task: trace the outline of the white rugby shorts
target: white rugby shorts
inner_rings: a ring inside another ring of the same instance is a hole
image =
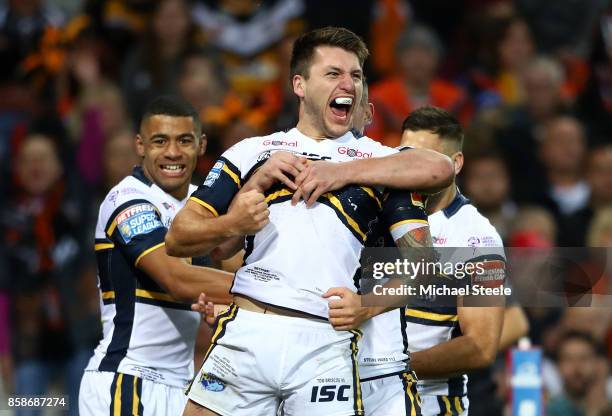
[[[93,371],[85,371],[81,381],[78,406],[80,416],[101,416],[105,415],[116,416],[179,416],[183,413],[187,400],[183,389],[147,380],[131,375],[120,373]]]
[[[357,364],[357,351],[358,331],[335,331],[327,321],[252,312],[232,305],[229,310],[219,316],[210,347],[205,356],[203,365],[186,392],[190,400],[223,416],[274,416],[281,414],[288,416],[336,416],[363,415]]]

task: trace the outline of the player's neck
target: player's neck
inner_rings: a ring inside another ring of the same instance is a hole
[[[453,182],[451,185],[438,193],[430,196],[427,198],[426,209],[428,215],[431,215],[435,213],[448,207],[456,197],[457,191],[456,184]]]
[[[297,130],[304,135],[318,141],[323,140],[329,138],[317,128],[315,127],[314,123],[312,123],[304,117],[301,117],[296,126]]]

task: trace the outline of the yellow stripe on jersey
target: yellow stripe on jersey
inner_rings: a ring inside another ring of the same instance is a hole
[[[239,176],[235,173],[230,170],[227,164],[224,164],[222,170],[223,171],[227,173],[233,180],[237,185],[239,189],[241,186],[241,181]]]
[[[208,210],[216,217],[220,216],[219,215],[215,208],[213,207],[209,204],[203,201],[196,197],[192,196],[189,199],[197,203],[202,206]]]
[[[266,203],[268,203],[280,197],[285,196],[291,195],[294,193],[293,192],[287,189],[282,189],[280,190],[275,192],[269,195],[265,198]]]
[[[136,296],[146,298],[157,300],[167,301],[176,303],[177,301],[168,294],[159,292],[155,292],[142,289],[137,289],[135,290]]]
[[[114,400],[113,415],[116,416],[121,416],[121,390],[123,375],[124,374],[120,373],[117,378],[116,382],[116,386],[114,396]]]
[[[412,219],[408,220],[403,220],[395,223],[388,228],[391,230],[393,230],[398,227],[405,224],[410,223],[420,223],[424,224],[424,226],[428,225],[428,221],[427,220],[417,219]]]
[[[109,229],[107,230],[107,234],[110,238],[111,237],[117,225],[116,218],[115,218],[109,227]]]
[[[458,321],[458,315],[439,314],[431,312],[427,312],[414,309],[406,309],[405,315],[412,317],[426,319],[436,321]]]
[[[165,245],[165,242],[162,242],[147,249],[142,252],[137,258],[134,264],[135,267],[137,267],[140,261],[144,256],[157,249]]]
[[[113,291],[104,291],[106,292],[102,292],[102,299],[114,299],[115,297],[115,292]]]
[[[97,243],[96,245],[95,243],[94,249],[95,251],[99,251],[109,249],[115,248],[113,243]]]
[[[447,396],[442,396],[442,399],[445,405],[445,415],[443,416],[452,416],[452,411],[450,402]]]
[[[461,400],[461,398],[457,396],[455,398],[455,406],[458,413],[459,414],[461,414],[463,411]]]
[[[382,210],[382,205],[380,200],[379,199],[375,194],[373,190],[369,187],[363,187],[362,185],[361,189],[366,192],[369,196],[375,200],[380,210],[381,208]]]
[[[366,239],[366,235],[360,228],[356,221],[347,214],[344,210],[341,203],[338,198],[331,193],[326,193],[323,197],[327,198],[336,209],[344,216],[351,227],[364,241]]]

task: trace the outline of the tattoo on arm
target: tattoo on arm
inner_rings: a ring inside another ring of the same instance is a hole
[[[396,241],[396,245],[401,248],[407,247],[414,248],[421,248],[425,247],[430,248],[432,247],[432,240],[429,226],[425,226],[410,231],[405,234]]]

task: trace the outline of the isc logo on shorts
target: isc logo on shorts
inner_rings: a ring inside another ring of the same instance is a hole
[[[330,402],[335,400],[342,401],[348,401],[349,397],[346,391],[350,390],[350,385],[325,385],[321,386],[313,386],[311,394],[311,402]]]

